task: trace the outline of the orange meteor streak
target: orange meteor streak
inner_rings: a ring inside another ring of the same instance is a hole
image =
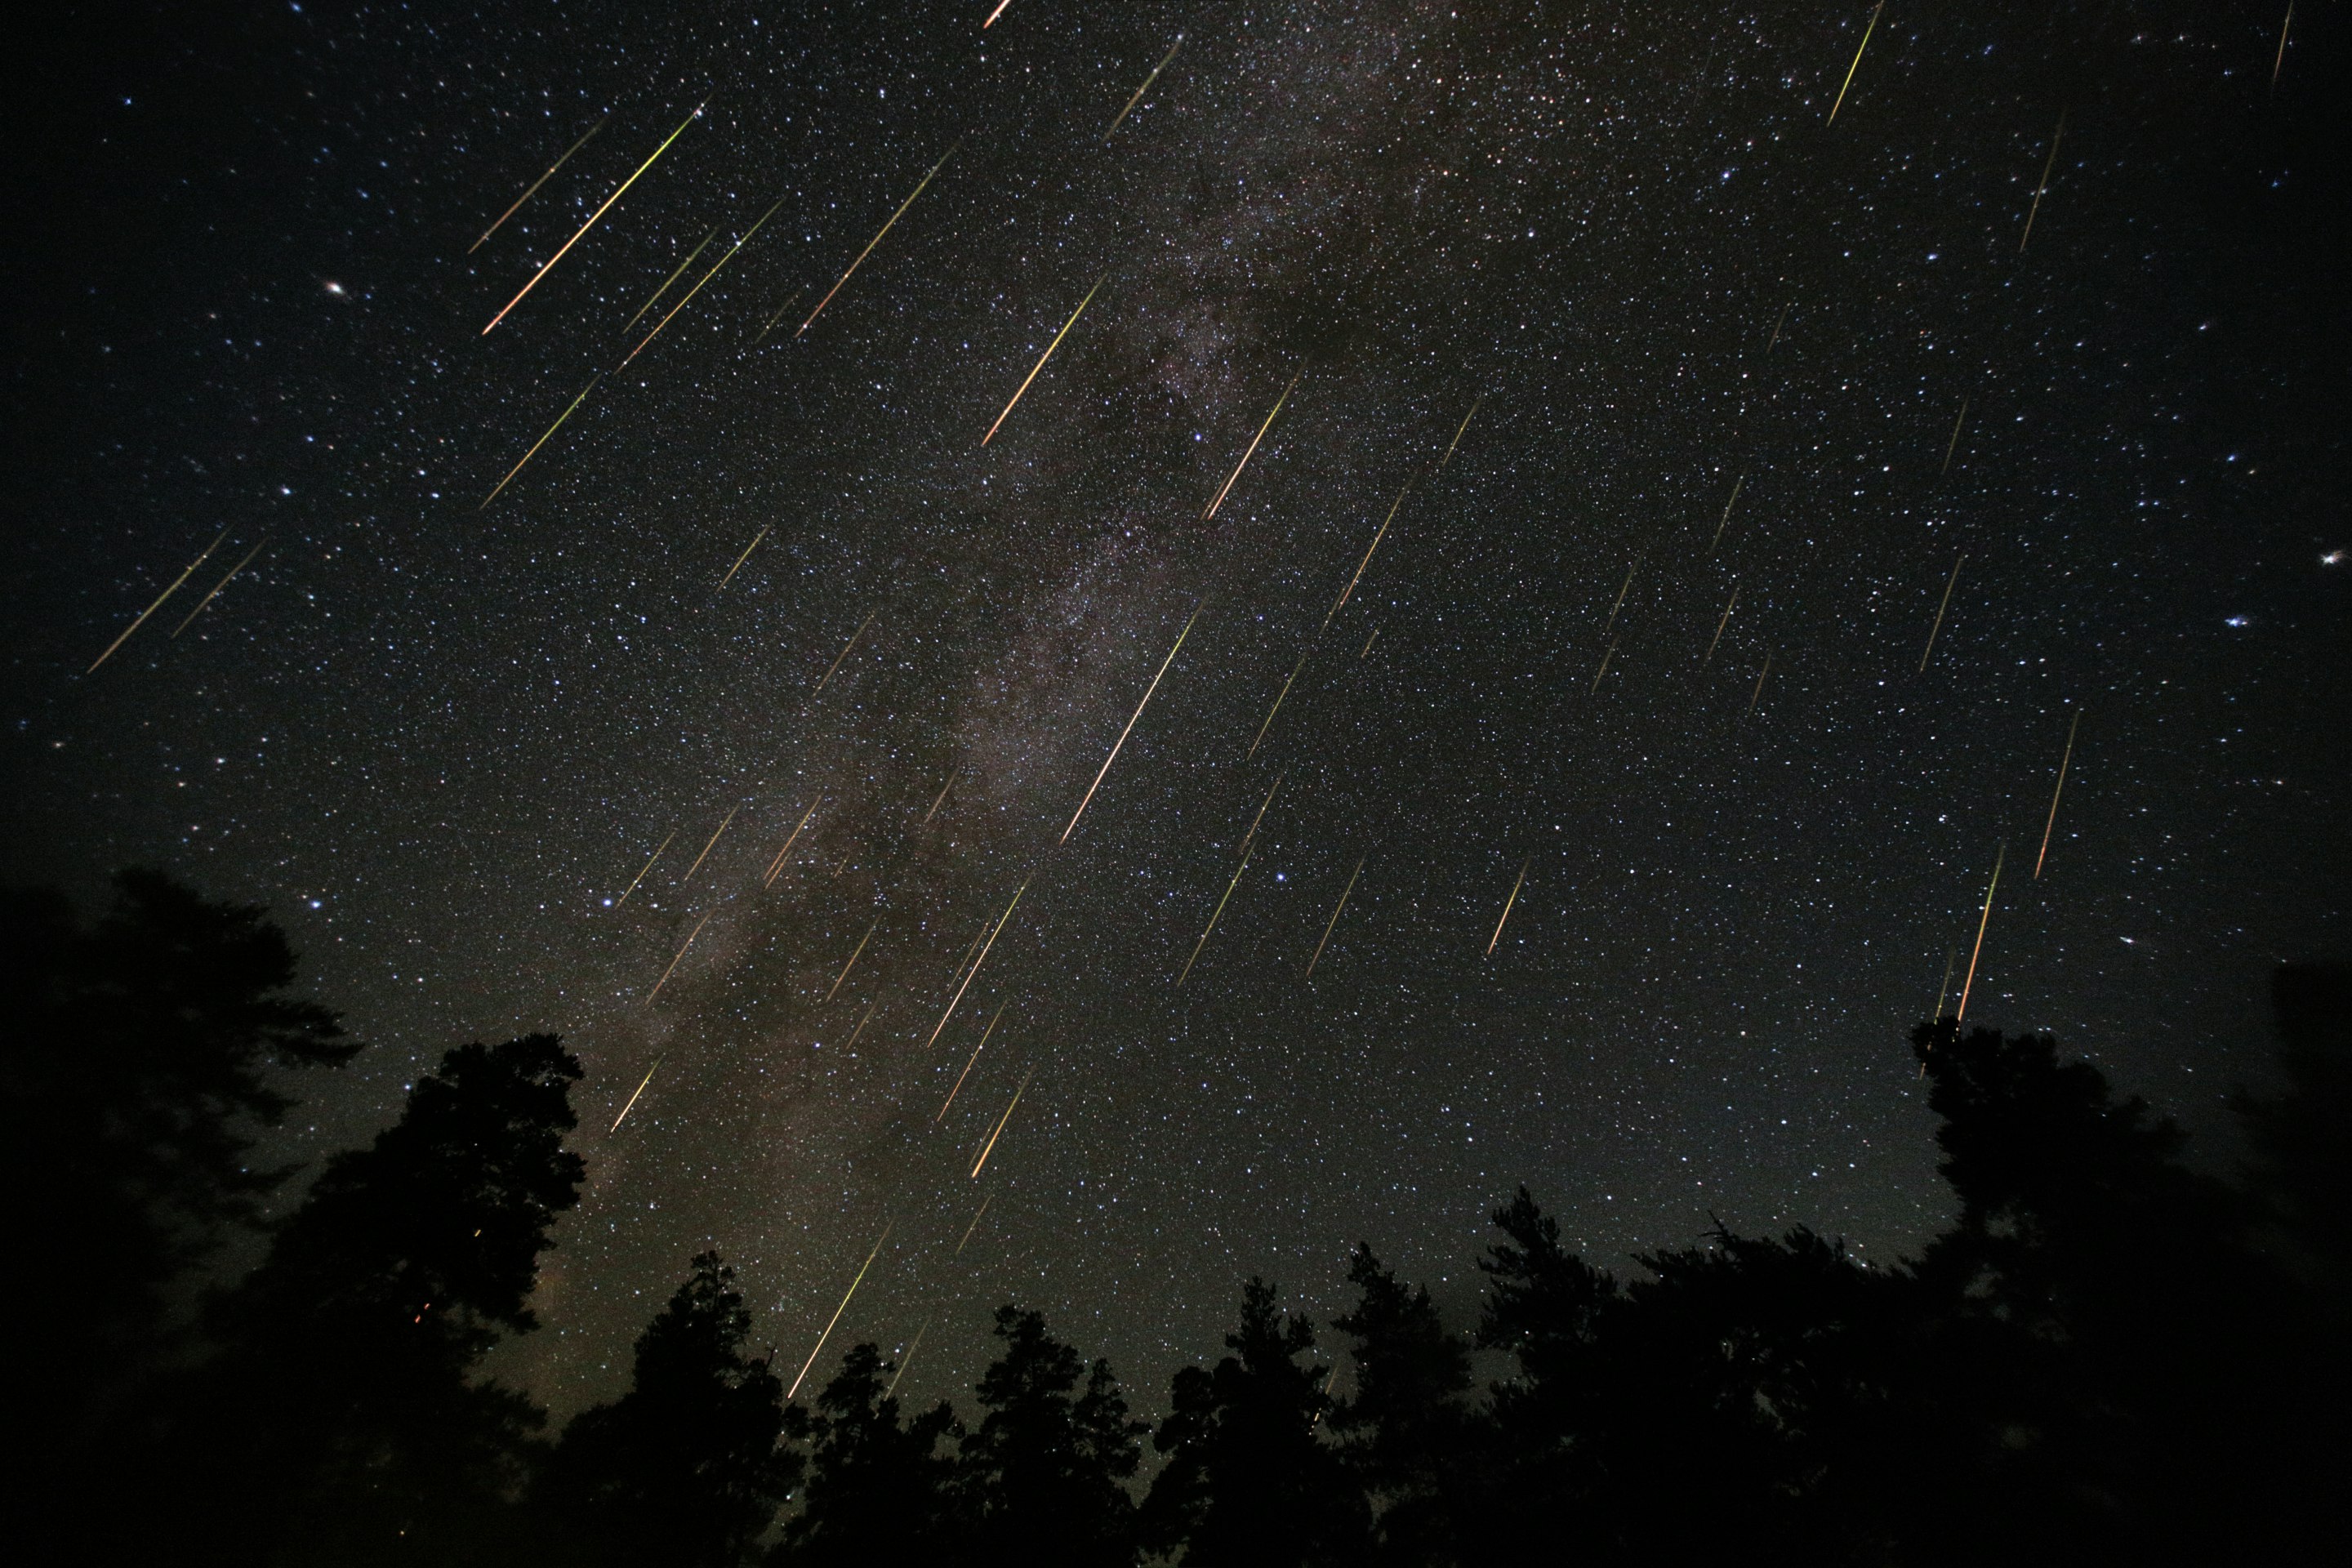
[[[86,675],[93,673],[193,574],[226,538],[228,530],[224,530],[215,539],[107,648],[86,671]]]
[[[877,917],[851,954],[824,999],[828,1003],[837,992],[878,927],[879,921]]]
[[[1311,979],[1311,974],[1330,938],[1360,872],[1365,858],[1360,857],[1342,895],[1331,917],[1306,971],[1304,978]]]
[[[616,909],[625,903],[650,871],[655,863],[675,837],[675,828],[662,842],[652,854],[644,867],[614,905]]]
[[[982,30],[986,30],[995,20],[999,18],[1010,4],[1012,0],[1000,0],[982,25]]]
[[[961,137],[923,178],[912,193],[876,235],[813,310],[795,333],[796,338],[803,334],[863,262],[910,206],[961,144]]]
[[[2033,873],[2033,879],[2038,879],[2047,853],[2077,732],[2083,710],[2078,707],[2074,716],[2057,778],[2044,835]]]
[[[1026,879],[1017,891],[968,971],[930,1037],[926,1041],[926,1049],[934,1043],[960,1004],[961,997],[984,963],[992,946],[1025,890]]]
[[[1202,513],[1202,521],[1213,517],[1280,412],[1288,396],[1303,374],[1303,369],[1296,374],[1280,396],[1231,475]]]
[[[971,1056],[934,1120],[936,1123],[943,1119],[964,1082],[1009,1003],[1009,998],[992,1017]]]
[[[171,636],[174,638],[191,624],[220,592],[257,555],[268,542],[267,535],[215,584],[173,630]]]
[[[1876,22],[1884,7],[1884,0],[1880,0],[1871,14],[1864,34],[1845,79],[1825,123],[1833,124],[1835,116],[1850,87]]]
[[[491,321],[481,331],[485,336],[497,326],[597,222],[667,149],[694,120],[700,117],[705,106],[700,105],[656,148],[654,153],[629,176],[564,245]]]
[[[1528,868],[1532,858],[1531,855],[1523,862],[1486,952],[1486,956],[1491,956],[1525,880]]]
[[[608,1131],[608,1137],[616,1131],[645,1090],[666,1058],[666,1055],[657,1058],[644,1079],[626,1102]]]
[[[787,855],[821,800],[821,796],[813,800],[769,868],[763,880],[763,888],[771,886],[782,869]]]
[[[599,372],[519,461],[500,480],[477,510],[485,510],[531,459],[591,393],[601,379]]]
[[[2005,854],[2005,840],[1997,853],[1996,863],[1988,888],[1979,926],[1963,988],[1955,1015],[1956,1023],[1964,1017],[1989,921],[1990,914]]]
[[[1007,1108],[983,1148],[971,1172],[971,1178],[977,1179],[995,1144],[1009,1121],[1035,1069],[1033,1068],[1024,1077]]]
[[[982,447],[986,446],[1052,356],[1108,276],[1107,272],[1098,279],[1066,321],[983,437]]]
[[[730,811],[682,879],[680,884],[681,888],[689,881],[740,810],[740,805]]]
[[[851,1285],[786,1395],[787,1402],[793,1397],[824,1347],[889,1234],[895,1221],[888,1223],[853,1280]]]
[[[951,772],[922,820],[924,825],[928,825],[945,800],[958,776],[956,773]]]
[[[772,524],[761,529],[723,577],[716,591],[722,591],[770,530]]]
[[[872,1001],[844,1047],[845,1051],[853,1047],[878,1009],[881,1000],[878,996]]]
[[[982,1202],[960,1242],[955,1255],[960,1257],[992,1199],[992,1194],[983,1195]]]
[[[609,119],[609,114],[605,120],[601,120],[561,155],[550,168],[528,187],[525,191],[485,232],[467,250],[469,255],[484,243],[562,166],[565,162],[600,131]]]
[[[1485,394],[1481,394],[1474,402],[1455,433],[1438,466],[1438,471],[1442,472],[1444,467],[1449,464],[1461,437],[1484,400]]]
[[[647,997],[648,1006],[655,1000],[715,910],[705,915],[693,930]]]
[[[2049,179],[2065,127],[2066,111],[2062,110],[2041,181],[2033,194],[2027,222],[2021,237],[2020,251],[2021,255],[2025,251],[2040,203],[2048,189]]]
[[[1200,612],[1198,605],[1153,679],[1073,816],[1058,842],[1066,844],[1129,736],[1188,635]]]

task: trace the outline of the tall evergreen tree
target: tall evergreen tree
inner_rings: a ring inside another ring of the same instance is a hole
[[[1316,1427],[1331,1406],[1324,1389],[1328,1369],[1298,1360],[1316,1347],[1311,1321],[1280,1313],[1273,1286],[1255,1277],[1244,1285],[1240,1326],[1224,1339],[1231,1352],[1212,1369],[1181,1368],[1171,1382],[1171,1411],[1156,1432],[1153,1446],[1168,1458],[1146,1501],[1147,1541],[1158,1550],[1183,1549],[1183,1562],[1197,1568],[1294,1568],[1297,1565],[1361,1562],[1370,1546],[1370,1521],[1363,1496],[1349,1479],[1335,1448],[1320,1440]]]
[[[1139,1468],[1147,1423],[1129,1419],[1127,1405],[1107,1361],[1087,1363],[1077,1352],[1048,1336],[1042,1314],[1007,1305],[998,1310],[993,1331],[1004,1346],[976,1387],[985,1415],[961,1443],[957,1483],[970,1531],[961,1549],[962,1560],[979,1568],[1050,1562],[1074,1568],[1109,1568],[1135,1561],[1134,1502],[1122,1485]]]
[[[662,1562],[691,1568],[734,1568],[746,1561],[797,1480],[804,1461],[782,1443],[782,1387],[767,1361],[744,1354],[751,1318],[717,1252],[704,1252],[692,1260],[693,1272],[635,1342],[633,1387],[618,1402],[585,1410],[569,1425],[533,1491],[536,1525],[549,1563],[635,1564]]]
[[[1328,1422],[1354,1476],[1376,1505],[1381,1553],[1389,1561],[1443,1565],[1460,1562],[1461,1530],[1472,1503],[1472,1468],[1483,1457],[1475,1440],[1481,1431],[1466,1404],[1472,1381],[1467,1346],[1444,1326],[1425,1286],[1409,1289],[1382,1267],[1367,1243],[1358,1246],[1349,1277],[1359,1291],[1358,1304],[1331,1325],[1354,1339],[1356,1378],[1352,1396],[1334,1405]]]
[[[537,1326],[528,1302],[555,1216],[575,1205],[583,1164],[562,1142],[575,1124],[568,1093],[582,1069],[553,1036],[454,1049],[412,1089],[403,1117],[365,1149],[337,1155],[282,1227],[265,1263],[219,1306],[214,1326],[226,1348],[181,1405],[170,1464],[181,1493],[164,1521],[182,1561],[343,1564],[478,1558],[500,1551],[507,1502],[520,1487],[528,1443],[543,1416],[522,1394],[477,1377],[481,1358],[500,1337]]]
[[[899,1403],[885,1391],[890,1365],[871,1342],[852,1348],[840,1370],[819,1394],[814,1415],[794,1405],[786,1410],[786,1432],[810,1447],[810,1466],[803,1509],[789,1521],[768,1561],[783,1568],[829,1568],[933,1561],[951,1556],[958,1541],[952,1493],[954,1461],[940,1446],[959,1432],[954,1412],[945,1401],[901,1424]]]
[[[28,1457],[9,1485],[1,1531],[20,1545],[81,1524],[72,1515],[100,1504],[83,1493],[114,1422],[131,1415],[139,1382],[171,1357],[195,1280],[228,1235],[255,1224],[258,1200],[291,1173],[254,1160],[255,1138],[291,1107],[271,1068],[339,1065],[354,1053],[332,1013],[291,993],[296,962],[282,932],[255,908],[207,901],[157,873],[131,869],[117,876],[112,909],[86,929],[62,896],[47,889],[0,895],[0,1175],[14,1201],[13,1253],[29,1268],[95,1255],[104,1260],[103,1288],[64,1291],[17,1288],[0,1294],[0,1331],[15,1348],[0,1384]]]

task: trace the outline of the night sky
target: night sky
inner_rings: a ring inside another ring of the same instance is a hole
[[[619,1391],[630,1339],[704,1246],[733,1261],[789,1381],[885,1226],[888,1235],[825,1352],[925,1336],[902,1394],[969,1396],[995,1303],[1027,1304],[1159,1405],[1172,1366],[1213,1352],[1252,1272],[1328,1315],[1360,1238],[1469,1321],[1486,1211],[1522,1181],[1599,1257],[1806,1222],[1890,1263],[1948,1215],[1906,1034],[1964,971],[2001,856],[1969,1021],[2050,1031],[2226,1151],[2226,1093],[2263,1072],[2265,969],[2346,952],[2352,649],[2341,8],[2232,5],[1886,5],[1835,114],[1868,5],[1099,5],[963,0],[876,6],[344,5],[82,10],[18,90],[8,279],[7,874],[99,901],[111,868],[140,862],[272,911],[370,1051],[301,1083],[290,1143],[308,1158],[365,1137],[444,1047],[551,1028],[579,1053],[587,1191],[546,1264],[539,1332],[497,1362],[562,1411]],[[485,325],[699,104],[703,111],[492,331]],[[219,546],[102,667],[89,664],[225,529]],[[936,174],[803,333],[794,330],[935,164]],[[1097,279],[1101,285],[989,444],[981,439]],[[592,128],[596,132],[485,242],[489,223]],[[1148,688],[1153,694],[1065,843],[1065,829]],[[490,505],[482,500],[595,377],[588,395]],[[2063,754],[2081,718],[2046,859],[2033,875]]]

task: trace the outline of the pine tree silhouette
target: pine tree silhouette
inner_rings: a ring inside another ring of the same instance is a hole
[[[1097,1360],[1089,1367],[1076,1351],[1049,1337],[1042,1314],[1006,1305],[997,1310],[993,1331],[1004,1347],[976,1386],[984,1416],[961,1444],[957,1485],[969,1529],[961,1559],[977,1568],[1047,1562],[1076,1568],[1112,1568],[1136,1560],[1134,1503],[1121,1484],[1137,1471],[1149,1423],[1132,1420],[1108,1363]]]
[[[664,1561],[686,1568],[733,1568],[745,1562],[799,1479],[803,1458],[782,1445],[783,1387],[766,1361],[744,1354],[751,1321],[729,1269],[714,1251],[694,1258],[692,1273],[635,1342],[633,1387],[619,1402],[585,1410],[570,1423],[534,1489],[532,1502],[543,1559],[550,1563],[634,1564]]]
[[[946,1401],[902,1424],[898,1401],[884,1393],[890,1366],[872,1343],[859,1343],[848,1352],[843,1366],[818,1396],[814,1415],[795,1405],[786,1411],[786,1432],[810,1447],[810,1466],[803,1510],[788,1521],[768,1561],[784,1568],[927,1562],[952,1556],[959,1541],[951,1487],[955,1462],[940,1446],[959,1432],[953,1411]]]
[[[1355,1380],[1353,1396],[1334,1405],[1328,1421],[1350,1471],[1377,1510],[1380,1556],[1385,1561],[1419,1563],[1459,1563],[1462,1533],[1474,1502],[1474,1469],[1484,1458],[1484,1425],[1474,1420],[1466,1397],[1472,1386],[1468,1346],[1446,1329],[1425,1287],[1409,1289],[1381,1265],[1368,1243],[1358,1246],[1348,1276],[1360,1293],[1357,1307],[1332,1321],[1332,1327],[1354,1338]]]

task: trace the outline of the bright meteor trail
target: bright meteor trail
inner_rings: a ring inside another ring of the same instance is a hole
[[[2079,726],[2083,710],[2078,707],[2070,726],[2069,736],[2058,773],[2051,807],[2045,826],[2045,833],[2034,867],[2033,879],[2038,879],[2047,853]]]
[[[1323,624],[1326,628],[1332,618],[1346,603],[1358,584],[1402,504],[1417,479],[1417,475],[1403,486],[1350,579],[1327,616]]]
[[[622,363],[622,369],[641,353],[733,257],[750,241],[782,205],[784,198],[780,197],[730,248],[722,257],[665,315]]]
[[[525,286],[481,331],[487,336],[600,219],[703,111],[703,106],[699,105],[656,149],[652,155],[629,176],[548,262],[544,264]]]
[[[1066,844],[1119,752],[1188,635],[1200,612],[1197,605],[1125,727],[1058,841]]]
[[[1214,516],[1277,416],[1283,405],[1303,374],[1303,369],[1295,374],[1269,413],[1259,431],[1225,482],[1202,514],[1203,521]]]
[[[648,1005],[655,1000],[703,928],[715,911],[711,911],[701,918],[646,998]]]
[[[1322,936],[1306,970],[1304,978],[1311,979],[1312,973],[1327,945],[1360,873],[1365,858],[1360,857]]]
[[[972,1179],[977,1179],[999,1138],[1008,1123],[1035,1070],[1033,1067],[1023,1079],[1015,1093],[982,1151],[971,1173]]]
[[[1098,278],[1066,321],[983,437],[982,447],[986,446],[1052,356],[1108,276],[1107,272]]]
[[[1884,0],[1874,8],[1852,64],[1825,124],[1833,124],[1835,116],[1850,87],[1880,15],[1884,8]]]
[[[173,630],[171,636],[174,638],[189,626],[224,588],[257,555],[268,542],[266,535],[245,557],[241,558],[199,602]]]
[[[1181,47],[1184,37],[1180,33],[1171,47],[1148,76],[1115,118],[1103,139],[1103,143],[1108,144],[1112,135],[1149,90],[1152,84]]]
[[[1985,899],[1979,925],[1963,987],[1955,1015],[1956,1023],[1964,1018],[1969,994],[1989,922],[1990,913],[2005,855],[2005,841],[2000,847]]]
[[[654,851],[644,867],[614,904],[616,909],[626,902],[656,862],[675,837],[674,829]]]
[[[853,1280],[851,1285],[786,1395],[787,1402],[793,1397],[824,1347],[890,1232],[894,1221],[887,1224]]]
[[[693,263],[719,232],[719,226],[714,226],[672,272],[625,325],[625,330],[631,327],[655,306],[665,293]]]
[[[651,1081],[666,1057],[658,1057],[643,1079],[624,1106],[608,1131],[608,1136],[617,1132],[618,1129]]]
[[[532,446],[485,499],[477,510],[485,510],[530,460],[592,392],[602,378],[599,372]]]
[[[1028,884],[1025,879],[989,934],[978,955],[963,976],[961,984],[930,1037],[926,1041],[926,1049],[934,1043],[950,1020],[972,980],[982,966],[995,941],[1016,907]]]
[[[796,338],[803,334],[867,257],[919,195],[961,143],[960,139],[931,169],[823,298],[795,333]]]
[[[215,539],[106,649],[84,673],[93,673],[204,563],[226,539],[229,531],[225,529]]]
[[[1523,886],[1531,858],[1531,854],[1523,863],[1516,879],[1486,952],[1486,956],[1491,956]]]

